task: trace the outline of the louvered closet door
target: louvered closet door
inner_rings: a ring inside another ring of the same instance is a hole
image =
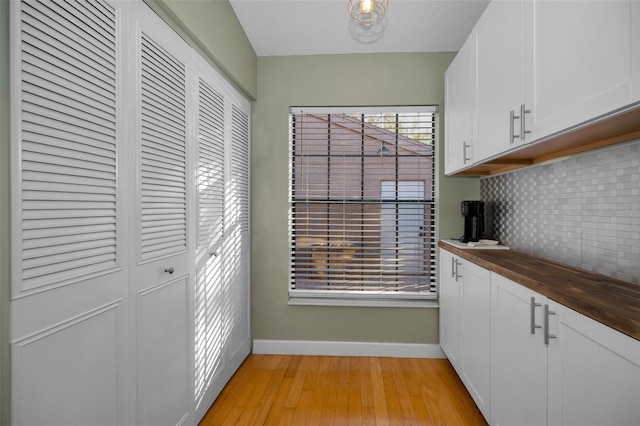
[[[43,2],[11,2],[11,22],[13,38],[12,108],[16,113],[12,126],[12,320],[11,324],[12,366],[12,425],[64,425],[75,424],[114,425],[126,423],[128,406],[126,357],[118,349],[126,346],[127,295],[126,284],[127,250],[122,198],[124,129],[121,98],[122,68],[118,53],[122,37],[121,3],[52,0]]]
[[[131,286],[135,296],[135,315],[132,319],[135,328],[136,354],[136,408],[135,423],[142,425],[173,425],[193,422],[193,382],[192,378],[193,340],[193,318],[191,298],[193,293],[194,259],[190,252],[189,229],[192,225],[188,179],[192,165],[188,162],[191,151],[189,141],[194,139],[186,118],[191,116],[187,93],[191,91],[187,66],[190,48],[147,7],[141,3],[134,8],[137,21],[132,37],[136,42],[135,56],[136,76],[136,128],[133,146],[137,178],[132,202],[136,209],[131,245],[135,247],[136,262],[131,271]]]
[[[196,178],[198,219],[197,224],[196,278],[195,301],[195,400],[196,420],[200,419],[206,412],[226,382],[227,377],[222,373],[225,368],[224,350],[228,334],[225,330],[223,318],[227,311],[223,290],[223,258],[222,247],[225,211],[224,199],[225,179],[225,123],[224,98],[214,74],[203,63],[197,79],[198,89]]]
[[[249,137],[250,133],[249,122],[249,106],[238,99],[233,99],[229,108],[231,117],[230,172],[227,189],[227,207],[225,241],[225,288],[231,309],[227,318],[230,335],[228,349],[229,358],[233,358],[244,350],[248,344],[249,338],[249,318],[246,314],[249,310],[250,251],[249,228]]]

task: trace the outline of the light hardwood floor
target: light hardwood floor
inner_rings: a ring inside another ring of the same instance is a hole
[[[405,359],[401,358],[250,355],[227,385],[201,422],[199,426],[228,425],[464,425],[486,425],[485,421],[448,361],[444,359]]]

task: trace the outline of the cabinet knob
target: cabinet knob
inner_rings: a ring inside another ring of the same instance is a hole
[[[170,268],[165,268],[164,271],[165,273],[172,274],[174,273],[174,267],[168,267]]]
[[[210,257],[216,257],[218,256],[218,252],[216,251],[211,251],[210,253]]]

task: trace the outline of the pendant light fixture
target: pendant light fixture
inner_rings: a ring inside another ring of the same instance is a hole
[[[388,5],[388,0],[349,0],[348,5],[348,10],[351,17],[357,24],[365,26],[370,26],[375,24],[384,18]]]

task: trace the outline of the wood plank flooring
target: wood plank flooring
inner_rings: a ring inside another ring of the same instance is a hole
[[[459,425],[471,426],[487,424],[447,359],[414,359],[398,358],[250,355],[223,390],[201,422],[199,426],[230,425]]]

